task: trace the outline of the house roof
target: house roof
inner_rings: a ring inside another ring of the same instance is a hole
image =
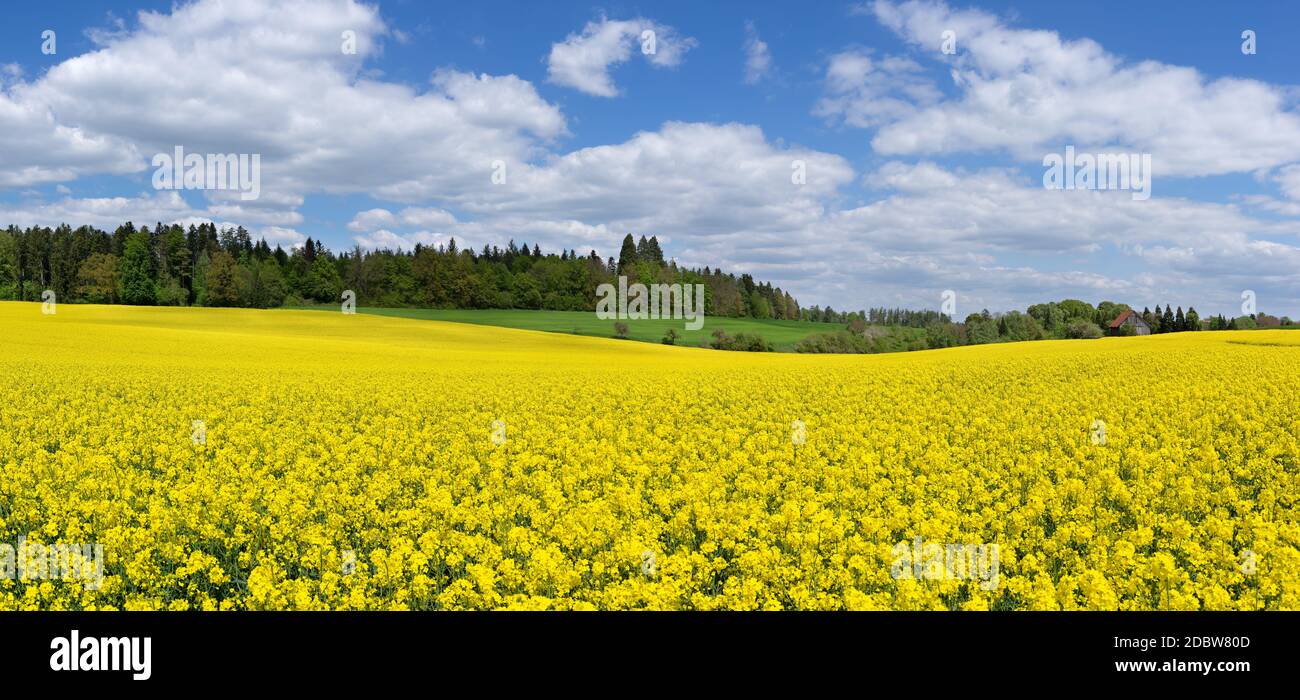
[[[1125,310],[1114,320],[1109,324],[1109,328],[1116,329],[1125,323],[1130,317],[1134,317],[1135,322],[1146,323],[1133,310]]]

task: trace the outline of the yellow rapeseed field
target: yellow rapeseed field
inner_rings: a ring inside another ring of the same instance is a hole
[[[547,609],[1300,609],[1300,522],[1300,334],[1277,331],[1194,333],[1087,341],[1047,341],[876,356],[816,356],[747,354],[343,313],[61,305],[49,316],[36,304],[0,302],[0,543],[28,558],[34,544],[87,543],[102,546],[102,580],[33,577],[41,565],[29,559],[0,577],[0,609]],[[954,543],[997,545],[995,577],[930,568],[929,548]],[[923,552],[925,560],[899,566],[899,552]]]

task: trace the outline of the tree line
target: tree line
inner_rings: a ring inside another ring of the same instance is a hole
[[[540,309],[594,312],[598,286],[626,275],[630,284],[704,284],[706,315],[846,323],[844,331],[811,335],[796,347],[804,352],[885,352],[1036,339],[1099,337],[1129,305],[1105,300],[1096,306],[1074,299],[1031,305],[1026,310],[995,315],[984,309],[958,322],[937,311],[881,307],[855,311],[801,306],[788,292],[745,274],[735,275],[710,267],[688,268],[666,259],[656,236],[624,236],[617,259],[568,250],[543,254],[539,246],[510,242],[503,248],[485,245],[480,251],[460,248],[454,239],[436,246],[417,245],[411,250],[363,250],[359,247],[337,254],[311,238],[289,251],[254,240],[244,227],[217,229],[215,224],[135,226],[127,221],[111,233],[88,226],[8,228],[0,232],[0,299],[38,301],[48,289],[61,301],[116,304],[272,307],[339,303],[342,290],[353,290],[360,305],[393,307]],[[1194,308],[1145,307],[1139,316],[1157,333],[1291,325],[1291,319],[1258,314],[1227,319],[1221,315],[1202,320]],[[761,337],[714,337],[715,348],[771,349]]]
[[[1080,300],[1066,300],[1030,305],[1026,310],[993,315],[987,309],[968,315],[960,324],[937,312],[911,312],[901,309],[881,309],[843,314],[847,328],[841,331],[810,335],[796,344],[795,351],[815,353],[873,353],[906,351],[992,343],[1048,339],[1098,338],[1108,333],[1110,324],[1131,307],[1124,303],[1104,301],[1095,306]],[[1167,303],[1163,310],[1146,308],[1139,315],[1151,328],[1153,333],[1244,329],[1265,326],[1290,326],[1293,321],[1286,317],[1277,318],[1260,313],[1227,319],[1221,315],[1203,320],[1193,307],[1172,309]],[[1131,327],[1123,326],[1114,334],[1126,335],[1132,332]]]
[[[454,239],[436,246],[416,245],[411,251],[354,249],[337,254],[313,238],[288,251],[253,239],[244,227],[217,229],[215,224],[135,226],[127,221],[111,233],[88,226],[8,228],[0,232],[0,299],[36,301],[49,289],[62,301],[114,304],[273,307],[339,303],[343,290],[353,290],[360,305],[399,307],[532,309],[594,311],[598,286],[626,275],[629,283],[704,284],[706,315],[799,320],[806,315],[791,294],[747,274],[737,276],[714,268],[687,268],[665,259],[657,237],[624,237],[618,258],[601,259],[594,250],[583,256],[570,249],[544,254],[538,245],[508,243],[504,248],[486,245],[479,251],[459,247]]]

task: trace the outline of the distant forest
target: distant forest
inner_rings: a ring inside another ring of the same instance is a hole
[[[40,301],[46,290],[54,291],[58,302],[263,308],[340,303],[343,290],[354,290],[358,306],[595,311],[598,286],[626,275],[630,282],[705,284],[705,313],[714,316],[810,321],[846,324],[842,331],[809,335],[794,348],[800,352],[887,352],[1048,338],[1092,338],[1108,333],[1108,324],[1131,307],[1106,300],[1095,306],[1075,299],[1043,303],[1003,314],[971,313],[960,323],[937,311],[882,308],[848,312],[800,305],[789,293],[744,273],[738,276],[713,268],[686,268],[666,259],[656,237],[625,235],[617,259],[567,250],[543,254],[539,246],[511,241],[503,248],[488,245],[477,251],[458,247],[454,239],[435,247],[416,245],[412,251],[354,249],[337,254],[311,238],[289,251],[257,241],[243,227],[218,229],[214,224],[135,226],[128,221],[111,233],[91,227],[10,227],[0,232],[0,299]],[[1234,318],[1200,318],[1194,308],[1172,310],[1168,304],[1139,312],[1154,333],[1293,325],[1291,319],[1258,314]],[[759,337],[735,339],[720,337],[713,344],[719,348],[767,349],[769,345]]]
[[[685,268],[665,259],[657,237],[624,238],[618,259],[601,259],[593,250],[582,256],[572,249],[544,255],[539,246],[511,241],[503,248],[489,245],[478,251],[458,247],[454,239],[436,247],[417,245],[410,251],[355,249],[337,254],[311,238],[289,251],[254,240],[243,227],[218,229],[214,224],[135,226],[129,221],[110,233],[89,226],[21,229],[11,226],[0,233],[0,299],[38,301],[45,290],[53,290],[58,301],[138,305],[188,305],[259,308],[339,303],[342,290],[354,290],[358,305],[396,307],[533,309],[595,311],[597,286],[625,274],[630,282],[705,284],[706,314],[720,316],[843,322],[847,316],[829,309],[802,309],[790,293],[744,274],[738,276],[709,268]]]
[[[1131,326],[1110,327],[1124,312],[1132,310],[1127,304],[1103,301],[1095,306],[1081,300],[1068,299],[1031,305],[1025,312],[1015,311],[992,315],[988,310],[970,314],[959,324],[931,312],[910,312],[898,310],[874,309],[862,316],[851,313],[846,329],[837,332],[812,334],[795,344],[795,351],[810,353],[880,353],[942,348],[955,346],[1051,339],[1093,339],[1108,335],[1131,335],[1135,329]],[[1153,312],[1149,307],[1135,313],[1145,321],[1153,334],[1294,326],[1292,319],[1259,313],[1229,319],[1221,315],[1203,319],[1193,307],[1172,309],[1167,303],[1163,309],[1157,304]]]

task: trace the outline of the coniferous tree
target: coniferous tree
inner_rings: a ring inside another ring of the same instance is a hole
[[[617,267],[617,275],[626,275],[631,268],[638,260],[636,245],[630,233],[625,236],[622,242]]]
[[[662,265],[665,263],[662,249],[657,239],[657,236],[652,235],[649,239],[647,245],[647,252],[649,261],[657,265]]]
[[[317,301],[325,303],[337,302],[343,289],[342,280],[337,268],[328,258],[320,254],[312,264],[305,285],[306,295]]]
[[[153,305],[156,301],[157,294],[156,283],[151,272],[151,257],[148,232],[138,231],[130,233],[124,244],[122,257],[118,273],[118,297],[124,304],[139,305]]]
[[[130,235],[136,232],[132,222],[128,221],[117,228],[112,237],[112,249],[110,252],[120,259],[123,257],[126,242]]]

